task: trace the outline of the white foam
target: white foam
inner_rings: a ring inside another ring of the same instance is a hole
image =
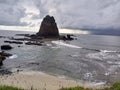
[[[103,74],[107,76],[110,75],[110,72],[106,72],[107,73]]]
[[[24,71],[20,72],[20,74],[29,75],[39,74],[40,75],[45,75],[45,73],[44,72],[34,71]]]
[[[103,56],[104,56],[103,53],[90,53],[86,55],[88,57],[94,59],[102,60]]]
[[[92,78],[93,77],[92,73],[88,72],[90,73],[85,73],[84,76],[84,78],[88,79],[86,78]]]
[[[9,59],[14,59],[18,57],[16,54],[11,56],[10,55]]]
[[[60,41],[52,41],[52,43],[63,46],[74,48],[83,48],[75,45],[68,44],[64,42]]]
[[[105,82],[101,82],[103,81],[97,83],[95,82],[91,83],[95,86],[104,85],[107,83]]]
[[[61,79],[63,79],[67,78],[63,75],[59,76],[56,76]]]
[[[107,51],[103,52],[105,51],[101,52],[93,53],[88,53],[86,56],[90,58],[101,60],[105,60],[108,59],[113,60],[111,59],[116,60],[114,59],[119,60],[120,59],[119,55],[114,51],[115,52],[109,51],[110,52]],[[115,54],[110,54],[113,53]],[[109,63],[109,62],[108,61],[108,63]]]
[[[119,51],[115,51],[107,50],[101,50],[101,52],[106,53],[119,53]]]
[[[69,55],[72,57],[79,57],[79,55]]]

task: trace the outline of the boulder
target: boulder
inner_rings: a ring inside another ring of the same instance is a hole
[[[43,44],[42,43],[44,42],[33,42],[30,41],[25,43],[27,45],[35,45],[42,46]]]
[[[0,54],[0,66],[3,65],[3,61],[6,59],[5,56],[1,56]]]
[[[0,51],[0,56],[7,57],[12,56],[12,54],[4,52],[3,50],[1,53]]]
[[[59,37],[59,33],[57,25],[53,16],[51,16],[47,15],[43,20],[41,24],[41,26],[38,33],[37,32],[37,36],[45,37],[49,37],[47,38],[52,37]]]
[[[9,50],[13,48],[9,45],[2,45],[1,48],[1,50]]]
[[[6,57],[12,56],[12,54],[7,53],[3,51],[1,51],[0,54],[0,66],[3,65],[3,61],[7,58]]]
[[[62,40],[73,40],[75,39],[71,36],[75,36],[71,34],[66,34],[68,35],[61,35],[59,39]]]

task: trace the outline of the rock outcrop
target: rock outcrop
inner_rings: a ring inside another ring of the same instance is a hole
[[[3,51],[1,52],[0,53],[0,66],[3,65],[3,61],[7,58],[6,57],[12,56],[12,54],[6,53]]]
[[[9,50],[13,48],[9,45],[2,45],[1,48],[1,50]]]
[[[47,15],[43,20],[41,24],[41,26],[38,33],[37,32],[37,36],[46,37],[50,38],[51,37],[59,37],[59,33],[57,25],[53,16],[51,16]]]
[[[0,55],[0,66],[3,65],[3,61],[5,60],[5,57]]]

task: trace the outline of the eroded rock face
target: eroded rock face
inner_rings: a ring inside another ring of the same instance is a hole
[[[59,35],[59,33],[57,25],[53,16],[51,16],[47,15],[43,20],[41,24],[41,26],[38,33],[37,34],[38,36],[47,37],[58,37]]]

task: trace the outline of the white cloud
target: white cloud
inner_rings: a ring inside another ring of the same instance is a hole
[[[42,1],[44,5],[45,10],[47,10],[49,14],[50,14],[55,16],[58,22],[60,27],[77,28],[82,28],[86,27],[91,28],[120,28],[119,13],[120,15],[120,1],[118,0],[74,0],[56,0],[42,0]]]
[[[21,23],[20,20],[23,16],[24,18],[24,8],[23,8],[19,5],[18,1],[14,0],[9,1],[11,0],[0,0],[0,25],[22,25],[25,23]]]
[[[120,0],[1,0],[0,3],[0,24],[5,25],[21,25],[26,22],[27,26],[39,26],[43,17],[48,14],[53,15],[55,18],[60,28],[108,28],[119,29],[120,27],[120,19],[119,21],[120,15]]]

